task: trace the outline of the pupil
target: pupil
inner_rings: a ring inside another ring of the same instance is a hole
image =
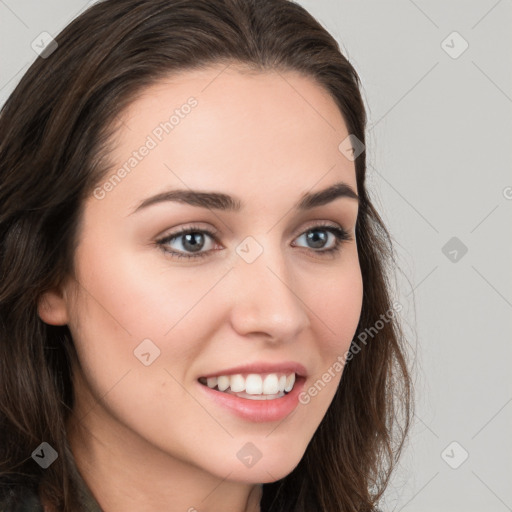
[[[194,251],[198,251],[203,247],[204,243],[204,238],[202,234],[200,233],[189,233],[185,235],[184,234],[185,243],[183,244],[186,249],[189,250]],[[201,240],[198,244],[194,239],[196,236],[201,238]]]
[[[323,246],[326,241],[327,236],[326,232],[317,230],[313,231],[310,231],[307,236],[308,241],[312,243],[314,248],[319,248],[323,247]],[[318,233],[322,234],[318,237],[317,235]]]

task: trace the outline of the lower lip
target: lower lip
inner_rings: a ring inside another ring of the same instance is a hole
[[[242,398],[226,393],[214,390],[198,382],[198,385],[208,397],[221,406],[227,408],[237,416],[246,420],[254,422],[267,422],[278,421],[283,419],[295,410],[298,404],[298,397],[304,386],[305,380],[302,376],[296,379],[293,389],[283,397],[270,400],[254,400]]]

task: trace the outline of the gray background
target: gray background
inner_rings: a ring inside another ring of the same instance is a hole
[[[512,42],[512,0],[451,1],[403,0],[386,1],[303,0],[299,1],[335,36],[361,77],[368,113],[367,152],[370,190],[393,236],[401,270],[397,275],[397,297],[404,306],[403,315],[414,361],[417,408],[409,443],[383,503],[384,510],[423,511],[512,511],[512,420],[511,336],[512,282],[511,261],[512,177],[511,169],[512,101],[511,58]],[[36,55],[30,44],[44,31],[54,36],[89,3],[82,0],[0,0],[0,105],[4,102]]]

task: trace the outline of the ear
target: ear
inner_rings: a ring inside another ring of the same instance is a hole
[[[44,292],[40,297],[38,301],[38,314],[42,321],[51,325],[66,325],[68,322],[68,315],[65,296],[60,289],[56,288]]]

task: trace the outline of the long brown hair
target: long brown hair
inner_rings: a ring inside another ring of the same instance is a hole
[[[73,273],[73,259],[84,201],[111,168],[108,156],[117,116],[148,86],[173,73],[217,63],[240,63],[256,70],[298,71],[329,91],[344,118],[349,133],[365,144],[366,115],[356,71],[343,55],[335,39],[303,8],[288,0],[105,0],[94,5],[73,21],[55,38],[58,46],[35,61],[5,103],[0,113],[0,378],[2,393],[0,401],[0,485],[14,493],[24,489],[40,490],[59,511],[80,510],[77,500],[77,477],[72,468],[73,457],[66,438],[65,422],[73,407],[71,361],[76,355],[68,326],[49,326],[39,319],[36,305],[41,294]],[[340,385],[329,408],[298,466],[286,478],[264,485],[261,506],[264,512],[373,511],[385,488],[404,442],[411,415],[411,382],[407,367],[404,337],[396,315],[386,321],[361,349],[346,363]],[[362,311],[354,342],[393,308],[389,278],[393,257],[390,237],[365,188],[366,156],[364,151],[355,160],[357,187],[360,198],[356,237],[364,288]],[[56,461],[43,471],[31,458],[31,452],[44,440],[60,454]]]

